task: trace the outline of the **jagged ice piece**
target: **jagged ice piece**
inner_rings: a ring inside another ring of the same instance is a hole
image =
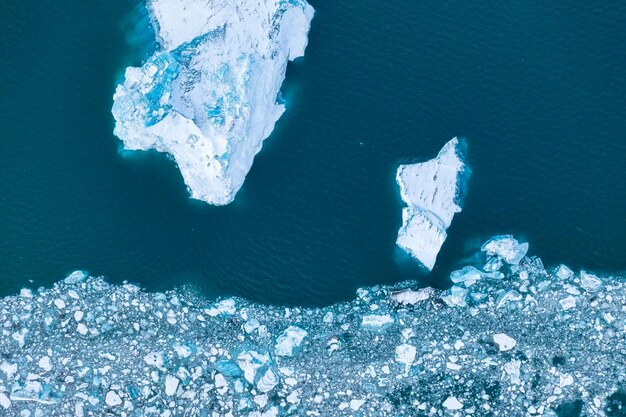
[[[463,159],[462,143],[456,136],[446,144],[434,159],[421,163],[399,166],[396,175],[396,180],[400,188],[401,199],[408,205],[402,211],[403,223],[398,233],[397,245],[419,261],[430,270],[434,267],[438,253],[447,236],[447,230],[451,223],[454,215],[462,210],[461,201],[464,193],[466,174],[470,172]]]
[[[155,150],[169,154],[175,160],[192,197],[217,206],[231,202],[242,185],[256,155],[285,109],[279,96],[279,89],[285,77],[287,62],[303,55],[308,41],[307,36],[314,10],[305,0],[265,0],[242,2],[227,0],[150,0],[147,5],[160,47],[141,67],[127,67],[124,80],[116,89],[112,111],[116,122],[114,132],[128,150]]]

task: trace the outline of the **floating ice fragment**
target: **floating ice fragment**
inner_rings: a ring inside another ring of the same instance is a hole
[[[165,379],[165,394],[168,396],[173,396],[176,392],[180,383],[180,380],[176,377],[168,374]]]
[[[364,328],[376,330],[388,325],[393,324],[394,320],[388,313],[383,315],[369,315],[363,316],[361,325]]]
[[[566,311],[576,306],[576,298],[571,295],[559,301],[560,305],[561,305],[562,309]]]
[[[500,351],[505,352],[503,351],[508,351],[512,349],[517,345],[517,341],[511,337],[503,333],[498,333],[493,335],[493,339]]]
[[[539,275],[545,276],[547,273],[544,266],[542,261],[539,257],[535,256],[530,256],[532,257],[525,258],[519,268],[523,270],[519,273],[521,277],[522,272],[526,273],[526,279],[528,279],[528,274]]]
[[[173,343],[173,347],[179,358],[184,359],[188,358],[192,355],[193,351],[193,349],[189,346],[185,344],[178,342]]]
[[[407,165],[400,165],[397,170],[396,180],[400,188],[401,198],[408,207],[403,208],[402,215],[403,223],[398,232],[397,245],[419,261],[430,270],[434,267],[438,253],[447,236],[446,231],[450,225],[455,214],[461,211],[462,198],[465,191],[465,184],[469,171],[463,160],[462,143],[457,138],[453,138],[441,150],[436,158],[422,163]]]
[[[511,235],[500,235],[491,238],[481,246],[481,250],[491,256],[497,256],[510,265],[518,265],[527,253],[529,247],[528,243],[520,243]]]
[[[20,348],[22,348],[25,346],[26,336],[29,332],[27,328],[23,328],[18,331],[15,332],[11,335],[13,339],[17,342]]]
[[[105,401],[108,406],[114,407],[122,404],[122,400],[119,395],[116,391],[110,390],[112,391],[108,391],[105,397]]]
[[[293,356],[294,350],[299,348],[303,340],[307,335],[306,331],[296,326],[289,326],[277,339],[275,347],[275,354],[278,356]]]
[[[88,328],[83,323],[79,323],[76,328],[76,331],[80,334],[84,336],[85,335],[88,333]]]
[[[481,273],[475,268],[471,266],[466,266],[460,270],[454,271],[450,274],[450,278],[454,284],[463,283],[467,287],[471,286],[476,282],[481,279]]]
[[[362,406],[365,402],[365,400],[359,399],[354,399],[350,401],[350,408],[354,411],[358,411]]]
[[[512,384],[518,385],[521,383],[520,374],[521,365],[521,361],[514,359],[504,364],[504,371],[509,375]]]
[[[237,356],[237,363],[244,375],[244,377],[249,383],[254,385],[263,392],[267,392],[271,390],[277,385],[279,380],[276,374],[269,365],[270,365],[270,358],[269,354],[264,354],[254,351],[244,351]]]
[[[559,385],[561,388],[572,385],[574,382],[572,375],[568,374],[563,374],[559,376]]]
[[[0,392],[0,406],[1,406],[5,409],[7,409],[11,407],[11,402],[7,395],[3,392]]]
[[[452,396],[450,396],[442,404],[444,408],[451,410],[459,410],[463,408],[463,403],[459,401],[456,397]]]
[[[300,402],[299,395],[298,391],[294,391],[286,397],[287,402],[288,402],[295,405],[296,404],[297,404]]]
[[[556,273],[557,277],[564,280],[567,279],[571,278],[574,274],[574,273],[570,268],[563,264],[561,264],[558,269]]]
[[[84,313],[82,311],[78,310],[76,311],[75,311],[73,316],[75,321],[78,322],[80,322],[84,316]]]
[[[503,264],[503,262],[501,258],[497,257],[491,257],[491,258],[487,260],[487,261],[483,267],[483,270],[487,272],[494,272],[498,271],[502,268]]]
[[[448,290],[448,294],[441,298],[447,305],[452,307],[459,306],[461,307],[466,306],[466,299],[469,292],[467,289],[460,287],[455,285]]]
[[[16,373],[18,368],[17,364],[12,364],[8,362],[5,361],[0,364],[0,371],[1,371],[6,375],[7,379],[11,379],[15,373]]]
[[[395,358],[396,362],[400,363],[405,365],[405,375],[409,370],[412,364],[415,359],[417,351],[415,347],[409,344],[403,344],[396,347],[395,352]]]
[[[88,276],[88,272],[80,270],[78,270],[73,272],[64,279],[64,283],[71,285],[79,283],[85,280]]]
[[[307,36],[314,11],[304,0],[264,0],[240,3],[229,0],[150,0],[148,8],[160,47],[140,68],[128,67],[122,84],[117,86],[112,112],[116,122],[114,133],[121,139],[128,150],[156,150],[171,155],[176,162],[192,197],[212,204],[221,205],[231,202],[242,185],[256,155],[286,108],[278,96],[288,62],[302,56],[308,41]]]
[[[24,288],[20,290],[20,296],[24,298],[32,298],[33,296],[32,290],[25,288]]]
[[[496,309],[499,309],[505,306],[507,303],[512,302],[521,301],[523,297],[518,291],[514,290],[510,290],[501,293],[496,300]]]
[[[156,367],[160,369],[163,369],[164,363],[164,358],[162,352],[153,352],[144,356],[144,360],[146,364]]]
[[[271,367],[267,367],[264,371],[261,376],[256,383],[256,386],[259,391],[266,393],[274,389],[278,385],[279,381],[278,375],[275,373]]]
[[[23,383],[18,381],[15,382],[10,396],[10,400],[15,401],[30,401],[45,404],[54,404],[56,400],[52,397],[52,393],[49,386],[45,386],[36,379],[40,376],[33,374],[29,374]]]
[[[398,304],[409,305],[414,305],[422,301],[428,300],[431,296],[434,291],[430,288],[423,288],[416,291],[408,289],[401,290],[392,292],[390,296],[391,300]]]
[[[596,275],[589,273],[585,271],[580,271],[580,277],[581,287],[585,290],[589,292],[594,292],[598,290],[601,286],[602,282]]]
[[[235,300],[228,298],[230,299],[225,299],[218,302],[208,312],[209,315],[213,317],[220,316],[231,316],[236,313],[236,309]]]
[[[52,370],[52,366],[50,362],[50,357],[48,356],[43,356],[43,357],[39,359],[38,363],[39,367],[45,370],[46,371],[50,371]]]

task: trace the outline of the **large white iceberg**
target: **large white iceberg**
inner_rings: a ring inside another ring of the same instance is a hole
[[[469,173],[469,169],[463,161],[463,142],[455,137],[446,144],[435,158],[426,162],[399,166],[396,175],[396,180],[399,186],[402,200],[407,204],[402,213],[403,223],[398,233],[397,245],[421,262],[424,266],[430,270],[434,267],[438,253],[447,236],[447,230],[455,214],[461,211],[461,205],[466,179]]]
[[[116,123],[114,132],[128,150],[156,150],[171,155],[176,162],[192,197],[216,205],[230,203],[243,183],[256,155],[285,109],[278,92],[285,77],[287,62],[303,55],[314,10],[305,0],[148,0],[147,6],[155,29],[159,48],[141,67],[126,68],[124,83],[117,86],[112,110]]]

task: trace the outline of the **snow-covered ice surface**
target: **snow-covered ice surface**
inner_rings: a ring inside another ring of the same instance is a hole
[[[437,256],[447,236],[447,230],[450,225],[455,214],[461,211],[461,206],[469,170],[463,159],[463,149],[464,143],[457,138],[453,138],[442,148],[437,157],[426,162],[399,166],[396,175],[396,180],[400,188],[401,198],[407,206],[402,210],[402,225],[398,232],[397,245],[419,261],[430,270],[434,267]]]
[[[261,416],[546,416],[623,416],[626,403],[626,297],[623,277],[598,276],[586,271],[564,274],[565,266],[545,269],[539,258],[525,256],[516,264],[494,264],[495,254],[468,271],[472,279],[458,281],[451,290],[420,289],[413,282],[358,290],[356,300],[324,308],[306,309],[260,305],[236,298],[208,300],[187,289],[150,294],[131,284],[112,285],[99,278],[78,273],[48,289],[27,290],[0,300],[0,415],[5,416]]]
[[[314,11],[304,0],[148,0],[147,5],[160,47],[140,68],[127,67],[123,84],[117,86],[112,110],[116,123],[114,132],[128,150],[147,150],[152,149],[169,154],[176,162],[192,197],[212,204],[221,205],[231,202],[242,185],[254,159],[285,109],[279,96],[288,61],[303,56],[308,41],[307,37]]]

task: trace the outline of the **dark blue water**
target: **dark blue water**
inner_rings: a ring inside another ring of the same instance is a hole
[[[399,163],[429,159],[455,134],[467,137],[473,174],[463,212],[455,218],[433,274],[423,278],[441,282],[473,246],[493,233],[514,232],[531,241],[532,252],[541,254],[546,263],[563,262],[600,271],[626,270],[626,81],[626,3],[619,1],[546,2],[542,0],[484,1],[311,1],[317,11],[305,59],[290,66],[284,90],[289,107],[262,151],[234,205],[218,208],[189,200],[179,173],[168,159],[156,153],[120,155],[110,112],[115,84],[125,66],[141,61],[143,40],[128,41],[128,22],[135,20],[131,1],[98,2],[41,0],[35,3],[5,2],[0,18],[0,269],[2,294],[14,292],[32,279],[32,285],[48,285],[76,267],[117,280],[129,279],[155,291],[190,282],[209,294],[238,294],[263,302],[295,304],[325,304],[352,297],[355,287],[424,276],[416,265],[399,256],[394,244],[402,209],[393,175]]]

